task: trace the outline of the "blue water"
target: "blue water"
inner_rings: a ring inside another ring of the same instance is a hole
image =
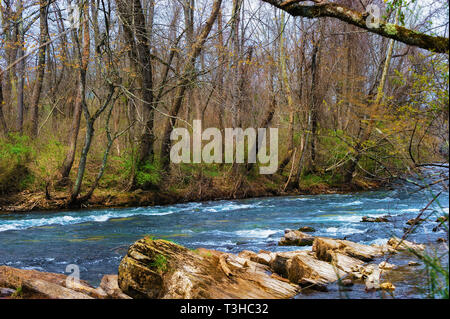
[[[298,250],[298,247],[280,247],[276,244],[287,228],[296,229],[302,226],[311,226],[318,230],[313,235],[341,238],[367,244],[384,244],[391,235],[402,236],[407,220],[416,216],[436,193],[444,191],[425,213],[431,222],[422,224],[409,239],[421,243],[435,243],[438,237],[447,237],[445,229],[433,233],[434,220],[444,212],[448,213],[449,201],[448,189],[437,184],[430,190],[417,191],[416,187],[404,183],[393,185],[391,189],[345,194],[297,196],[199,202],[162,206],[132,208],[16,214],[0,215],[0,265],[52,272],[64,273],[68,264],[77,264],[81,271],[81,278],[96,286],[105,274],[117,273],[117,268],[129,245],[145,235],[172,240],[190,248],[204,247],[234,253],[244,250],[258,251],[262,249],[273,251]],[[392,223],[360,223],[362,216],[376,216],[392,215]],[[406,264],[412,258],[398,257],[396,262]],[[317,297],[339,297],[329,293],[325,295],[311,294]],[[404,296],[412,295],[404,291]]]

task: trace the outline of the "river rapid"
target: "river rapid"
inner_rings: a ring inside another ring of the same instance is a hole
[[[430,253],[445,254],[447,243],[436,243],[437,238],[447,238],[446,230],[432,231],[435,219],[449,210],[449,192],[438,185],[422,190],[408,183],[397,183],[388,189],[347,194],[312,195],[185,203],[176,205],[132,208],[74,211],[40,212],[0,215],[0,265],[50,272],[64,273],[68,264],[74,264],[80,266],[81,278],[96,286],[104,274],[116,274],[121,259],[126,253],[128,246],[145,235],[171,240],[192,249],[202,247],[235,253],[245,250],[258,251],[262,249],[272,251],[311,249],[311,247],[278,247],[277,243],[287,228],[296,229],[302,226],[309,226],[318,230],[312,235],[346,239],[365,244],[383,244],[393,235],[402,237],[407,220],[415,217],[438,192],[443,192],[424,214],[430,221],[419,226],[409,239],[418,243],[427,243]],[[409,267],[408,262],[416,258],[401,253],[388,261],[398,266],[391,278],[397,288],[393,296],[397,298],[420,298],[424,296],[421,287],[426,286],[425,266]],[[352,290],[344,293],[339,291],[337,285],[331,285],[328,292],[303,291],[297,298],[379,298],[381,293],[365,293],[363,285],[355,285]],[[391,223],[361,223],[362,216],[377,217],[390,215]],[[427,171],[432,174],[442,174],[442,168]]]

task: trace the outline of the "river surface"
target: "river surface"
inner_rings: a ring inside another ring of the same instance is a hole
[[[96,286],[104,274],[116,274],[120,260],[125,255],[129,245],[146,235],[172,240],[189,248],[202,247],[235,253],[245,250],[257,251],[261,249],[273,251],[298,250],[300,247],[278,247],[277,243],[286,229],[296,229],[302,226],[311,226],[317,230],[314,235],[345,239],[366,244],[384,244],[391,235],[402,237],[407,220],[415,217],[439,191],[444,191],[425,213],[432,222],[421,224],[409,239],[419,243],[428,243],[430,248],[437,253],[446,253],[445,244],[436,244],[438,237],[448,238],[445,229],[433,233],[434,220],[449,210],[449,193],[437,184],[433,188],[420,191],[410,184],[400,183],[389,189],[348,194],[297,196],[199,202],[164,206],[76,211],[69,211],[0,215],[0,265],[51,272],[64,273],[67,265],[74,264],[80,266],[81,278]],[[394,296],[398,298],[423,298],[423,293],[418,287],[426,285],[424,266],[412,267],[406,266],[414,257],[401,254],[393,257],[389,262],[399,266],[392,279],[397,287]],[[303,292],[296,298],[378,298],[380,293],[365,293],[363,285],[355,285],[352,290],[343,294],[336,285],[331,285],[328,292]],[[376,217],[391,215],[391,223],[361,223],[362,216]],[[443,170],[435,170],[437,175]]]

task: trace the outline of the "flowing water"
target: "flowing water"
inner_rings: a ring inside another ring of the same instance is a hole
[[[51,272],[64,273],[68,264],[75,264],[80,267],[81,278],[97,286],[103,275],[117,273],[118,266],[129,245],[145,235],[168,239],[190,248],[202,247],[235,253],[245,250],[257,251],[261,249],[273,251],[298,250],[300,247],[278,247],[277,243],[287,228],[296,229],[302,226],[311,226],[317,230],[314,235],[345,239],[366,244],[384,244],[391,235],[402,236],[408,219],[415,217],[442,188],[437,185],[431,190],[417,191],[417,187],[406,184],[397,184],[389,189],[358,193],[264,198],[187,203],[167,206],[36,213],[0,215],[0,265]],[[408,262],[415,259],[411,256],[398,255],[388,261],[399,266],[392,279],[397,287],[394,296],[402,298],[420,297],[422,292],[416,287],[425,285],[424,267],[407,267]],[[432,222],[422,224],[409,239],[421,243],[431,243],[430,247],[438,253],[445,252],[445,244],[436,244],[436,238],[447,237],[445,229],[433,233],[434,220],[449,209],[449,193],[445,190],[425,213]],[[301,293],[297,298],[378,298],[377,294],[364,292],[364,285],[357,285],[345,294],[341,294],[336,285],[331,285],[327,293],[311,292]],[[360,223],[362,216],[377,217],[391,215],[391,223]],[[435,170],[437,175],[443,171]]]

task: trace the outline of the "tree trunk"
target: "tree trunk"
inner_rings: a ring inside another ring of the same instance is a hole
[[[73,117],[69,134],[69,147],[64,161],[60,170],[60,180],[63,184],[68,178],[73,165],[75,156],[82,112],[82,103],[85,103],[86,81],[86,74],[89,62],[90,52],[90,39],[89,28],[86,23],[83,23],[81,29],[83,36],[82,52],[81,59],[79,56],[80,70],[77,82],[77,94],[74,105]],[[79,35],[74,30],[73,37],[76,43],[79,43]],[[87,4],[83,9],[83,10],[88,17],[87,8]]]
[[[7,135],[8,131],[8,129],[4,115],[3,110],[4,101],[3,96],[3,76],[2,78],[3,72],[1,68],[0,69],[0,126],[2,129],[5,135]]]
[[[188,84],[195,78],[194,67],[195,62],[200,54],[204,44],[218,15],[221,6],[222,0],[214,0],[213,7],[210,15],[204,26],[192,47],[188,55],[188,58],[183,68],[181,76],[176,85],[177,88],[174,100],[166,122],[162,143],[161,157],[161,161],[165,170],[168,171],[170,163],[170,155],[171,143],[170,136],[180,110],[182,103]]]
[[[46,63],[46,53],[47,47],[46,43],[48,40],[48,26],[47,22],[48,12],[48,0],[40,0],[39,3],[40,8],[39,12],[40,20],[40,34],[39,41],[38,62],[35,81],[34,87],[33,94],[30,106],[32,110],[32,127],[31,134],[35,139],[38,134],[39,112],[39,103],[42,90],[44,76]]]

